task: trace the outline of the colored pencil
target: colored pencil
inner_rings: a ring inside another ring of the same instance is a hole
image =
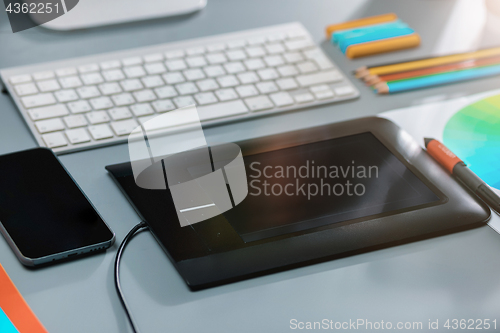
[[[398,20],[390,22],[386,22],[379,24],[373,25],[354,28],[355,29],[342,30],[332,33],[331,43],[336,44],[344,40],[351,38],[363,36],[369,33],[373,33],[377,31],[389,29],[404,28],[408,28],[408,25],[398,19]]]
[[[386,14],[375,16],[369,17],[353,20],[337,24],[327,26],[326,31],[326,36],[329,41],[333,32],[340,30],[344,30],[356,28],[356,27],[372,25],[387,22],[393,21],[397,20],[397,15],[393,13],[388,13],[390,14]]]
[[[378,94],[396,93],[411,90],[444,84],[468,80],[491,76],[500,74],[500,65],[492,65],[483,67],[467,69],[448,73],[444,73],[432,75],[397,81],[389,82],[381,82],[375,85],[374,88]]]
[[[464,69],[484,66],[496,64],[500,64],[500,56],[495,57],[473,60],[467,60],[462,62],[432,67],[410,71],[378,76],[379,75],[370,75],[364,78],[366,84],[370,86],[380,82],[387,82],[417,77],[421,76],[434,74],[454,71]]]
[[[339,41],[339,47],[341,52],[345,54],[348,47],[354,45],[358,44],[365,43],[403,36],[406,36],[414,33],[414,30],[408,27],[402,28],[393,28],[383,29],[379,30],[359,36],[357,36]]]
[[[361,78],[371,74],[374,75],[382,75],[425,68],[433,66],[436,66],[453,63],[467,60],[485,58],[500,55],[500,47],[496,47],[472,52],[443,56],[419,60],[374,67],[362,67],[355,71],[356,77]]]

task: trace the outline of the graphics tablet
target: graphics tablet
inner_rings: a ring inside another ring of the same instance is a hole
[[[374,117],[355,120],[281,134],[236,143],[242,150],[248,184],[248,195],[240,204],[218,216],[181,228],[169,190],[151,190],[138,187],[135,183],[130,162],[105,167],[148,225],[155,237],[190,288],[196,290],[256,276],[410,241],[483,225],[490,217],[489,209],[452,178],[407,134],[390,121]]]

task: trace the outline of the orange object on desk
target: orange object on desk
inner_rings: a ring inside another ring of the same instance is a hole
[[[1,265],[0,266],[0,306],[12,323],[20,333],[48,333],[28,305]]]
[[[404,49],[418,46],[420,43],[420,36],[416,33],[414,33],[409,35],[391,38],[375,41],[363,43],[352,45],[348,47],[345,53],[346,57],[350,58],[354,58],[392,51]]]
[[[326,27],[326,33],[327,39],[330,39],[332,34],[337,31],[342,30],[357,28],[358,27],[371,25],[384,23],[394,21],[398,19],[397,15],[393,13],[386,14],[368,17],[349,21],[337,24],[330,25]]]

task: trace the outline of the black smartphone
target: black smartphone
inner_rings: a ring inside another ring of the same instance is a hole
[[[21,262],[28,266],[35,266],[109,248],[115,240],[115,235],[104,221],[95,208],[51,150],[44,148],[37,148],[0,156],[0,231],[3,235]]]

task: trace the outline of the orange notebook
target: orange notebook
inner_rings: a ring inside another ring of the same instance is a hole
[[[48,333],[28,305],[3,268],[0,263],[0,307],[20,333]]]

